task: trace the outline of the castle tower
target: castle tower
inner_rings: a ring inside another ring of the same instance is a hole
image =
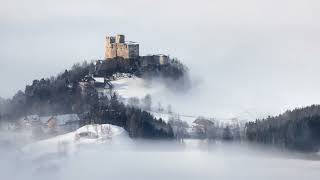
[[[120,34],[116,35],[116,43],[125,43],[125,36]]]
[[[115,38],[111,36],[107,36],[106,39],[106,43],[110,45],[110,44],[115,43]]]
[[[127,42],[125,41],[125,37],[126,36],[118,34],[120,35],[112,36],[108,36],[106,37],[105,46],[105,59],[113,59],[111,58],[121,57],[125,59],[138,58],[139,56],[139,44],[132,42]]]

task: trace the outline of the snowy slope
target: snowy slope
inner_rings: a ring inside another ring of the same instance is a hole
[[[124,98],[128,98],[133,97],[142,98],[146,96],[148,94],[152,95],[157,94],[164,90],[166,86],[158,84],[153,84],[150,82],[148,82],[143,79],[138,77],[132,76],[133,77],[122,78],[112,81],[111,82],[114,87],[114,89],[118,94]]]
[[[131,98],[132,97],[136,97],[140,99],[140,100],[144,98],[147,94],[151,95],[153,103],[152,107],[153,109],[154,110],[149,112],[155,117],[159,119],[160,118],[166,122],[172,117],[176,118],[175,117],[178,115],[167,114],[169,113],[163,112],[163,113],[154,111],[158,108],[156,107],[159,101],[162,105],[164,109],[168,103],[169,104],[170,104],[169,100],[167,101],[163,101],[164,92],[168,91],[165,86],[161,83],[156,83],[150,82],[138,77],[132,76],[131,78],[129,77],[119,79],[111,82],[114,86],[114,90],[116,91],[118,95],[125,99]],[[180,119],[187,122],[192,122],[196,119],[193,117],[179,116]]]
[[[173,105],[174,110],[176,107],[176,101],[171,97],[176,95],[174,93],[172,94],[163,83],[154,81],[148,81],[138,77],[133,76],[131,77],[120,78],[110,82],[114,85],[114,89],[117,93],[120,96],[126,100],[127,99],[133,97],[139,98],[141,100],[147,95],[151,95],[152,101],[152,111],[149,112],[155,117],[159,119],[160,118],[166,122],[172,117],[176,119],[178,115],[179,116],[180,119],[189,123],[192,123],[197,117],[191,117],[180,115],[178,111],[174,112],[174,114],[170,114],[166,112],[157,112],[159,102],[161,104],[162,108],[166,108],[169,104]]]
[[[123,77],[118,79],[110,82],[114,85],[114,90],[125,100],[131,97],[138,97],[141,101],[147,94],[151,95],[152,101],[152,110],[150,113],[154,115],[157,118],[161,118],[166,122],[172,115],[167,113],[167,108],[169,104],[172,108],[172,112],[182,120],[191,123],[199,116],[203,116],[207,118],[213,118],[224,124],[233,124],[232,120],[236,118],[244,122],[251,118],[249,116],[250,113],[246,111],[238,111],[235,113],[224,112],[215,110],[219,108],[214,108],[209,111],[203,111],[207,102],[207,99],[202,99],[203,102],[200,104],[195,103],[193,98],[198,96],[192,93],[196,91],[185,93],[181,93],[172,89],[168,88],[163,82],[155,80],[150,81],[134,76],[129,77]],[[160,104],[164,111],[165,112],[157,112]],[[215,113],[211,113],[215,111]]]
[[[27,145],[22,148],[23,152],[24,152],[34,157],[37,157],[42,155],[58,153],[72,153],[76,152],[79,148],[84,147],[89,147],[95,145],[105,145],[103,144],[112,145],[130,145],[131,140],[129,137],[127,132],[122,128],[117,126],[106,124],[98,125],[97,123],[92,125],[88,125],[84,126],[73,132],[62,135],[57,136],[52,138],[40,141]],[[90,146],[85,146],[89,144]]]

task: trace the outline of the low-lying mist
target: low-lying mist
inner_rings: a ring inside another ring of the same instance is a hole
[[[271,112],[267,109],[264,113],[261,108],[254,108],[246,104],[234,103],[240,99],[235,100],[236,97],[228,96],[225,95],[222,89],[216,91],[212,91],[215,85],[209,82],[206,77],[200,77],[191,72],[185,77],[175,80],[164,78],[154,78],[150,81],[148,81],[134,85],[135,82],[128,84],[125,95],[130,94],[141,99],[146,95],[151,95],[152,101],[152,105],[156,110],[160,104],[165,110],[169,105],[175,114],[185,115],[194,117],[203,116],[209,118],[213,118],[221,120],[229,120],[233,118],[237,118],[244,121],[253,121],[257,118],[275,114]],[[136,91],[137,93],[132,93]]]
[[[312,180],[318,178],[320,174],[319,170],[320,162],[316,161],[310,161],[288,152],[281,152],[266,148],[236,144],[209,143],[205,141],[195,140],[187,140],[182,144],[175,142],[150,142],[135,140],[133,144],[129,146],[123,145],[113,145],[109,143],[92,145],[79,148],[76,152],[63,154],[55,153],[40,156],[40,157],[27,155],[21,150],[23,148],[2,143],[0,147],[1,160],[0,165],[1,172],[0,179],[10,179],[15,180],[22,179],[26,180],[49,179],[83,180],[92,179],[96,180],[109,179],[128,179],[137,180],[146,179],[151,180],[170,179],[174,180],[179,179],[189,180],[194,179],[262,179],[289,179],[293,180],[304,179]],[[36,154],[40,152],[32,152],[32,154]]]

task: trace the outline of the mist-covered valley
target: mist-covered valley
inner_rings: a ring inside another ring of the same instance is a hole
[[[30,0],[26,1],[10,0],[0,0],[0,179],[25,180],[50,179],[54,180],[117,179],[149,180],[166,179],[180,180],[203,179],[240,179],[311,180],[320,178],[320,87],[318,83],[320,38],[319,33],[320,3],[315,0],[274,0],[264,1],[242,0],[199,0],[195,1],[173,0],[152,1],[148,0],[122,1],[100,0]]]
[[[110,104],[113,110],[121,112],[123,108],[127,111],[131,108],[137,108],[145,110],[155,117],[169,124],[173,131],[173,136],[167,135],[163,137],[163,132],[157,132],[151,128],[139,129],[145,125],[142,120],[142,125],[121,125],[122,117],[111,114],[101,115],[101,123],[107,122],[111,124],[94,124],[100,122],[98,114],[94,116],[89,114],[78,119],[76,115],[70,114],[61,115],[53,113],[53,109],[43,108],[52,106],[44,103],[41,108],[37,107],[44,115],[34,115],[22,116],[19,120],[2,121],[0,133],[0,151],[1,157],[0,168],[4,171],[0,174],[1,179],[66,179],[70,180],[95,179],[171,179],[235,179],[318,179],[320,165],[318,148],[319,143],[312,141],[317,135],[309,136],[301,135],[294,131],[315,132],[311,129],[293,128],[286,132],[287,136],[277,136],[268,132],[264,125],[246,124],[238,119],[221,119],[204,116],[189,116],[183,112],[179,112],[173,104],[169,109],[168,104],[175,102],[166,97],[161,99],[161,94],[175,94],[176,87],[171,87],[172,83],[160,78],[148,80],[128,74],[116,74],[116,79],[111,82],[118,98],[117,102],[105,101],[106,105]],[[311,106],[306,109],[296,110],[283,115],[288,118],[287,122],[304,115],[318,114],[318,106]],[[140,120],[133,118],[140,113],[133,112],[126,117],[133,123],[139,124]],[[253,139],[263,133],[266,139]],[[114,100],[107,90],[107,92],[99,90]],[[69,129],[74,125],[73,121],[76,121],[77,128]],[[269,136],[278,140],[269,142]],[[51,121],[59,124],[52,127]],[[42,87],[34,83],[33,88]],[[92,122],[80,121],[88,118]],[[151,124],[156,126],[165,127],[161,124]],[[63,122],[70,122],[72,126],[65,124]],[[78,121],[84,125],[77,126]],[[100,106],[109,110],[108,106]],[[69,74],[75,73],[70,69]],[[283,139],[289,143],[282,143]],[[122,108],[121,102],[126,106]],[[63,127],[68,127],[67,132]],[[315,122],[312,118],[309,122]],[[301,139],[306,143],[300,143]],[[271,119],[264,122],[274,121]],[[263,131],[259,132],[260,126]],[[33,105],[39,103],[35,101]]]
[[[179,94],[172,82],[157,78],[148,80],[132,75],[119,73],[114,80],[110,81],[113,85],[113,90],[117,95],[117,100],[110,92],[99,89],[99,93],[106,93],[107,97],[98,107],[119,112],[121,116],[111,113],[96,112],[86,107],[89,101],[75,101],[62,91],[50,91],[53,96],[47,94],[45,99],[51,99],[51,104],[43,103],[47,101],[38,101],[36,97],[46,90],[56,86],[55,79],[49,81],[41,80],[30,85],[29,90],[36,90],[32,96],[23,93],[9,101],[13,107],[22,107],[26,109],[13,109],[11,116],[2,116],[0,135],[1,172],[0,179],[66,179],[70,180],[95,179],[186,179],[261,179],[318,179],[320,163],[319,158],[319,150],[318,135],[305,135],[298,132],[317,132],[319,129],[300,128],[299,122],[319,122],[317,118],[300,121],[299,118],[319,114],[319,107],[317,106],[285,113],[277,120],[289,123],[290,128],[284,130],[276,122],[272,128],[280,128],[276,131],[286,134],[284,136],[276,135],[272,131],[268,131],[269,123],[278,119],[267,119],[265,124],[245,124],[247,120],[226,118],[222,119],[201,114],[196,108],[190,111],[179,111],[174,102],[184,103],[176,99],[186,96]],[[75,107],[80,108],[79,113],[87,116],[76,116],[72,114],[57,113],[61,110],[67,110],[69,106],[59,99],[58,95],[70,99],[74,107],[64,113],[76,112]],[[138,113],[135,108],[141,109],[148,112],[155,118],[164,122],[159,124],[147,115]],[[30,106],[20,106],[18,97],[24,97],[29,100]],[[169,124],[173,134],[167,131],[156,131],[157,128],[166,129]],[[11,118],[20,113],[29,113],[34,115],[24,115],[17,119]],[[68,71],[70,78],[77,72],[73,69]],[[184,93],[189,94],[193,87],[189,87]],[[152,122],[150,128],[144,121]],[[83,96],[75,93],[76,99]],[[31,112],[40,112],[37,116]],[[62,72],[58,77],[65,77]],[[100,123],[109,123],[104,126]],[[265,139],[260,138],[261,133]],[[192,104],[187,105],[192,109]],[[64,123],[70,121],[70,125]]]
[[[0,166],[2,170],[0,175],[1,179],[62,179],[74,180],[95,179],[162,179],[210,179],[214,178],[225,179],[300,179],[318,179],[320,164],[316,155],[303,154],[286,151],[281,151],[265,146],[257,146],[245,144],[231,143],[209,143],[204,140],[187,140],[182,143],[162,141],[151,141],[120,139],[115,138],[103,143],[91,143],[80,146],[78,146],[76,151],[69,150],[59,151],[59,147],[49,146],[47,148],[55,149],[50,154],[38,155],[41,152],[37,151],[29,152],[17,149],[18,146],[14,144],[9,145],[2,143],[0,148],[1,158]]]

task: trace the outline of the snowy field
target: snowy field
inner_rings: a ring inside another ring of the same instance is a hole
[[[52,180],[85,180],[89,179],[96,180],[114,179],[123,180],[160,180],[164,179],[175,180],[192,180],[196,179],[207,180],[217,179],[227,180],[238,179],[245,180],[252,179],[267,180],[271,179],[276,180],[299,180],[303,179],[312,180],[318,180],[320,176],[320,163],[318,155],[298,154],[240,144],[224,144],[218,143],[210,144],[206,141],[196,140],[186,140],[182,143],[157,141],[143,141],[130,139],[127,133],[120,127],[105,124],[103,125],[89,125],[82,127],[74,132],[25,145],[15,145],[10,146],[8,142],[15,143],[10,139],[4,140],[6,136],[2,136],[0,147],[1,160],[0,165],[0,179],[21,180],[39,180],[43,179]]]
[[[124,148],[124,146],[129,146],[131,141],[132,141],[129,137],[127,132],[122,128],[117,126],[106,124],[99,125],[95,124],[93,125],[88,125],[84,126],[73,132],[62,135],[57,136],[49,139],[43,140],[33,143],[27,145],[22,148],[23,153],[24,153],[30,157],[36,158],[50,154],[62,154],[60,153],[69,154],[73,154],[79,151],[84,148],[101,144],[115,145],[118,147]]]

